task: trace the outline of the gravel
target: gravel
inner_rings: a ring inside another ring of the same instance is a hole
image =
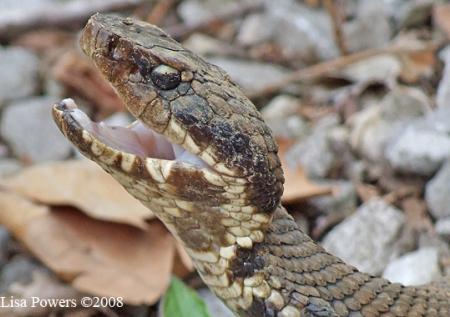
[[[450,217],[450,161],[448,161],[431,180],[427,183],[425,193],[425,199],[431,213],[434,217],[439,219],[443,218]]]
[[[325,178],[333,167],[337,159],[335,153],[331,147],[329,140],[329,134],[330,130],[338,125],[339,119],[336,115],[332,114],[321,119],[316,125],[311,135],[294,145],[287,153],[286,158],[288,162],[296,162],[304,168],[309,177],[314,178]]]
[[[10,104],[4,111],[0,123],[0,134],[9,145],[16,156],[32,162],[36,162],[63,159],[68,157],[71,152],[71,146],[61,133],[53,121],[51,113],[51,105],[58,100],[53,97],[35,97]]]
[[[406,285],[422,285],[439,279],[442,275],[439,266],[438,250],[435,248],[423,248],[414,252],[408,253],[393,261],[387,266],[383,273],[383,277],[387,278],[392,282],[397,282]]]
[[[215,57],[207,59],[211,63],[217,65],[224,69],[230,76],[237,83],[247,90],[258,90],[282,78],[287,72],[285,69],[277,65],[232,58]]]
[[[381,273],[387,264],[401,253],[399,246],[394,243],[398,236],[405,222],[402,212],[396,208],[387,204],[382,199],[373,199],[359,207],[357,211],[351,216],[335,227],[326,235],[323,241],[323,246],[330,252],[341,258],[350,264],[356,266],[359,270],[373,274],[377,274]]]
[[[16,47],[2,48],[0,47],[0,107],[9,101],[29,96],[37,92],[38,86],[38,82],[39,60],[37,56],[29,51],[22,48]]]

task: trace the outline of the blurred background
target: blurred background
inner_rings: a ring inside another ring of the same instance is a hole
[[[450,270],[450,47],[450,2],[441,0],[280,0],[274,1],[210,0],[0,0],[0,301],[0,316],[174,316],[173,307],[187,307],[190,297],[197,297],[170,277],[179,276],[205,300],[211,316],[233,316],[205,287],[184,251],[151,212],[135,201],[103,171],[80,156],[59,132],[51,117],[51,105],[65,97],[72,97],[92,119],[114,125],[126,125],[134,121],[114,92],[78,47],[79,31],[94,12],[110,12],[135,17],[160,26],[186,47],[225,69],[259,108],[278,141],[286,177],[284,204],[304,230],[330,251],[364,271],[410,285],[438,280]],[[31,307],[29,301],[34,297],[42,299],[80,300],[84,295],[105,297],[108,305],[86,308],[66,302],[55,309],[44,300]],[[12,300],[27,299],[28,307],[17,307]],[[178,291],[188,299],[177,303]]]

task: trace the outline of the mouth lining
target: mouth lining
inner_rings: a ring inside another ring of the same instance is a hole
[[[72,117],[82,128],[99,141],[106,145],[119,151],[135,155],[144,158],[179,161],[193,165],[198,168],[211,168],[208,164],[196,155],[191,153],[179,145],[171,143],[165,136],[154,131],[139,120],[137,120],[125,127],[121,126],[110,126],[103,122],[94,122],[82,111],[78,108],[76,104],[72,99],[69,98],[64,100],[55,106],[56,110],[63,111],[69,111]]]

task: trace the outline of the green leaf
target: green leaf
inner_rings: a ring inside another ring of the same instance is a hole
[[[163,304],[163,316],[166,317],[212,317],[211,316],[204,302],[195,291],[185,285],[180,279],[173,277],[170,285],[164,297]]]

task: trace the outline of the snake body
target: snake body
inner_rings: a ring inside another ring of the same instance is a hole
[[[98,14],[91,17],[82,34],[81,47],[113,86],[131,114],[138,119],[136,124],[127,128],[108,128],[90,121],[71,100],[65,100],[54,106],[53,113],[56,123],[69,140],[87,157],[96,162],[122,184],[128,192],[152,210],[184,245],[201,277],[211,290],[239,316],[318,317],[347,316],[352,317],[393,316],[450,316],[450,288],[446,282],[416,287],[407,287],[359,271],[326,251],[300,230],[297,224],[279,203],[283,188],[283,176],[275,141],[256,108],[222,70],[187,50],[157,27],[139,21]],[[156,152],[148,147],[148,143],[161,147],[156,138],[163,138],[172,148]],[[181,150],[190,157],[187,161],[175,155]],[[142,129],[153,130],[153,135],[142,133]]]

